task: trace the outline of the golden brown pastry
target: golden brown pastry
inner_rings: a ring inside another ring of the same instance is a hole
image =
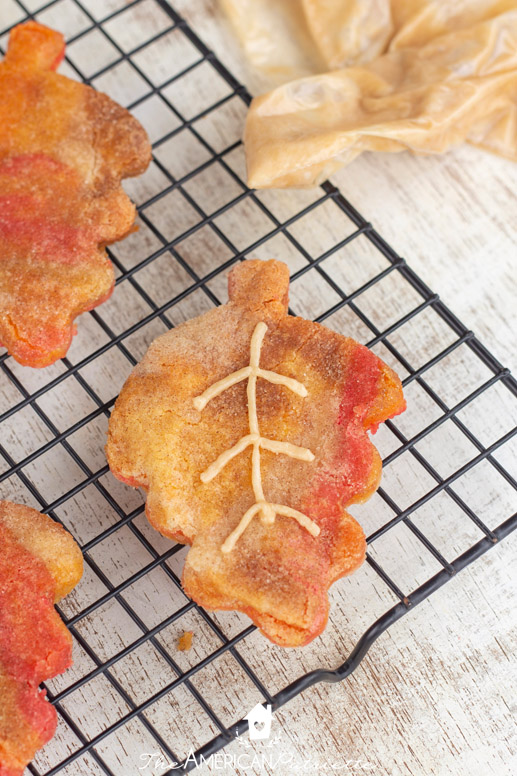
[[[188,651],[192,648],[193,636],[193,631],[185,631],[178,639],[177,643],[177,647],[178,651]]]
[[[49,517],[27,507],[2,500],[0,509],[0,776],[21,776],[26,765],[34,756],[35,752],[53,736],[57,723],[56,711],[37,687],[41,682],[62,672],[71,665],[72,645],[71,636],[54,608],[54,604],[74,587],[81,577],[83,565],[81,552],[71,535]]]
[[[147,489],[147,516],[162,534],[191,545],[183,573],[184,591],[208,609],[237,609],[246,613],[272,641],[285,646],[304,645],[324,629],[328,613],[327,589],[335,580],[359,567],[365,556],[365,538],[359,525],[345,510],[346,505],[368,498],[379,484],[381,461],[366,432],[405,408],[400,381],[393,371],[365,347],[320,325],[287,314],[289,275],[286,264],[253,260],[238,264],[229,275],[229,302],[158,337],[125,383],[110,420],[107,453],[111,470],[121,481]]]
[[[5,59],[0,65],[0,341],[20,364],[42,367],[65,355],[75,331],[73,321],[77,315],[98,305],[111,294],[114,282],[113,268],[104,250],[106,245],[122,238],[132,229],[136,210],[121,188],[120,179],[142,173],[150,161],[150,146],[146,133],[137,120],[108,97],[54,72],[64,54],[64,40],[61,34],[34,22],[29,22],[12,29]]]

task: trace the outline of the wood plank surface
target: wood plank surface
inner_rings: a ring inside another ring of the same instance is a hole
[[[374,645],[357,671],[341,685],[313,687],[278,714],[282,737],[293,763],[270,771],[287,776],[300,772],[295,764],[312,759],[315,773],[330,773],[337,762],[342,773],[381,776],[484,776],[489,773],[510,776],[517,771],[517,660],[517,618],[515,600],[517,539],[513,537],[462,574],[383,635]],[[517,165],[466,145],[440,157],[418,157],[408,154],[364,154],[331,179],[352,203],[377,229],[506,366],[517,370],[517,220],[516,215]],[[259,75],[250,71],[216,0],[180,0],[174,5],[227,66],[256,95],[265,86]],[[238,743],[229,748],[238,752]]]

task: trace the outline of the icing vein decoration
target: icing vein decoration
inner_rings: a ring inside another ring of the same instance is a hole
[[[223,452],[201,475],[202,482],[207,483],[214,479],[230,460],[241,453],[249,446],[253,446],[252,457],[252,484],[256,503],[246,511],[238,525],[226,539],[221,548],[223,553],[230,553],[255,515],[261,513],[261,520],[264,525],[273,525],[277,514],[293,518],[313,536],[319,536],[320,527],[306,515],[287,506],[271,503],[266,500],[263,490],[260,463],[260,448],[276,453],[281,453],[293,458],[309,462],[314,460],[314,454],[308,449],[285,442],[265,438],[260,435],[256,402],[256,384],[259,377],[272,383],[282,385],[303,398],[307,396],[307,391],[304,385],[296,380],[271,371],[261,369],[259,365],[261,349],[267,326],[263,321],[256,326],[251,339],[250,350],[250,364],[218,381],[193,400],[194,407],[201,412],[209,401],[232,386],[246,379],[248,380],[247,389],[249,433],[241,438],[233,447]]]

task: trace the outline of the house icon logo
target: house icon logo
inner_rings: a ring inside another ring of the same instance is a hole
[[[249,734],[251,740],[269,739],[272,719],[271,705],[269,704],[265,707],[260,704],[258,704],[243,718],[248,720],[249,726]]]

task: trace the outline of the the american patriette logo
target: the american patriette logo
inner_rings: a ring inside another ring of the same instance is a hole
[[[269,738],[271,729],[272,717],[271,705],[269,704],[265,707],[260,704],[258,704],[243,718],[248,720],[249,728],[249,736],[251,740],[259,740]]]
[[[246,379],[248,380],[247,387],[249,434],[245,435],[231,448],[223,452],[201,475],[202,482],[207,483],[217,476],[227,463],[249,446],[253,446],[252,461],[252,485],[256,502],[245,513],[237,526],[228,536],[221,547],[223,553],[230,553],[255,515],[261,514],[261,520],[264,525],[273,525],[277,514],[293,518],[313,536],[319,536],[320,527],[306,515],[288,506],[267,502],[263,491],[260,460],[260,452],[261,448],[277,453],[282,453],[297,459],[310,462],[315,459],[313,453],[308,449],[285,442],[265,438],[260,435],[256,398],[256,384],[259,377],[271,383],[284,386],[301,397],[307,397],[307,390],[304,385],[296,380],[272,371],[261,369],[259,365],[262,343],[268,327],[263,321],[255,326],[250,345],[250,362],[248,366],[234,372],[215,383],[193,400],[194,407],[201,412],[209,401],[232,386]]]

